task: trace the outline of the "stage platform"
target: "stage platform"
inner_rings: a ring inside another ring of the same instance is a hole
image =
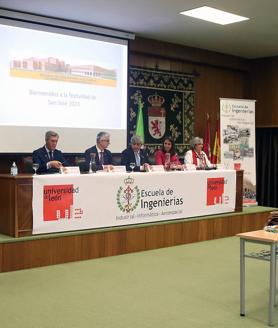
[[[123,254],[202,241],[232,236],[238,233],[243,232],[262,229],[269,215],[273,208],[256,206],[254,207],[243,208],[243,212],[236,212],[219,215],[206,216],[144,224],[88,230],[31,236],[16,238],[4,235],[0,235],[0,272],[5,272],[69,262]]]

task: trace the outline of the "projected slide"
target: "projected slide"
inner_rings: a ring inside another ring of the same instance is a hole
[[[126,129],[127,83],[127,45],[88,38],[72,36],[23,28],[0,25],[1,54],[0,59],[0,83],[1,87],[0,108],[0,126],[46,127],[110,129]]]

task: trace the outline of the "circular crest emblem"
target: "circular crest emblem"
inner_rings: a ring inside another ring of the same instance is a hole
[[[134,183],[134,179],[130,176],[124,180],[124,186],[120,186],[117,193],[117,204],[119,208],[122,212],[129,213],[136,209],[139,203],[140,199],[140,191],[138,187],[139,186],[133,186]]]
[[[225,103],[223,104],[222,105],[222,112],[226,113],[226,114],[230,113],[232,108],[231,104]]]

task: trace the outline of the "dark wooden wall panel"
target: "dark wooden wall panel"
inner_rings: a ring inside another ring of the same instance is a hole
[[[196,242],[226,237],[233,236],[237,233],[262,229],[269,215],[269,211],[264,213],[244,214],[233,216],[215,217],[215,218],[191,221],[175,222],[167,224],[147,225],[140,227],[127,227],[123,229],[70,236],[65,236],[25,241],[17,240],[16,242],[0,244],[0,272],[16,270],[56,264],[102,257],[129,253]]]
[[[150,58],[153,58],[154,63],[157,63],[159,59],[165,59],[167,63],[170,59],[175,61],[173,62],[180,62],[192,64],[196,65],[205,65],[226,68],[233,70],[240,70],[245,71],[249,70],[249,60],[238,57],[201,49],[180,45],[161,41],[137,37],[132,41],[130,43],[130,53],[137,55],[141,54],[146,55]]]
[[[195,116],[195,135],[203,136],[206,122],[206,113],[209,113],[211,118],[211,132],[214,137],[216,119],[219,112],[219,97],[230,98],[248,98],[248,90],[246,81],[248,81],[249,71],[248,61],[237,57],[224,55],[208,51],[175,45],[152,40],[142,39],[137,39],[131,43],[130,52],[130,65],[153,69],[156,68],[169,71],[184,73],[193,73],[199,75],[196,77]]]
[[[187,222],[188,223],[182,225],[182,242],[183,244],[187,243],[191,243],[197,241],[199,241],[199,234],[200,226],[200,222],[198,219],[197,221],[193,221]]]
[[[29,179],[23,180],[16,180],[18,185],[17,186],[17,191],[16,195],[17,201],[17,209],[18,213],[17,214],[18,218],[17,227],[18,231],[21,231],[21,235],[30,234],[30,230],[32,229],[32,191],[33,189],[32,182],[29,177]]]
[[[16,217],[15,208],[16,210],[15,203],[16,202],[15,195],[15,180],[7,179],[1,179],[0,188],[1,197],[0,198],[0,207],[1,211],[0,216],[0,229],[1,233],[13,236],[15,235],[15,227]]]
[[[273,58],[254,60],[253,62],[250,80],[250,97],[257,100],[256,105],[256,125],[259,126],[266,126],[264,127],[273,126],[278,127],[278,56]]]
[[[156,226],[151,226],[146,229],[146,249],[148,250],[163,247],[164,243],[164,232],[165,228],[164,225],[154,225]]]
[[[84,259],[95,258],[104,257],[105,255],[105,233],[103,232],[97,232],[97,233],[90,235],[80,236],[80,240],[81,240],[80,244],[81,252],[83,252],[82,255]]]
[[[174,245],[178,245],[182,244],[182,230],[183,224],[181,223],[177,223],[175,224],[170,224],[166,226],[163,227],[165,227],[164,236],[164,243],[163,247],[169,247]]]
[[[124,230],[118,230],[120,231],[115,231],[105,232],[104,237],[104,256],[108,256],[117,255],[120,251],[122,255],[123,254],[127,252],[127,244],[126,231]]]
[[[199,222],[198,241],[202,241],[214,239],[214,237],[213,222],[210,220],[200,220]]]
[[[241,227],[242,232],[245,232],[255,230],[262,230],[265,225],[268,219],[268,215],[264,214],[266,213],[260,213],[262,214],[257,214],[255,218],[255,216],[248,217],[248,215],[244,215],[243,217],[242,224],[242,229]]]

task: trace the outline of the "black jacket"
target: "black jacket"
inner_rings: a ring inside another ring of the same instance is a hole
[[[49,156],[45,146],[42,147],[34,151],[32,155],[33,163],[35,163],[39,164],[39,167],[37,171],[40,174],[59,173],[59,169],[53,168],[51,168],[47,169],[47,163],[50,162]],[[67,166],[67,163],[64,157],[64,156],[60,150],[55,149],[53,153],[53,160],[59,161],[61,162],[63,166]]]
[[[127,171],[132,171],[132,169],[130,167],[130,163],[135,163],[136,165],[136,161],[134,152],[131,147],[130,145],[128,148],[124,150],[121,154],[121,165],[125,165]],[[150,164],[147,153],[145,150],[140,149],[140,165],[142,165],[146,163]],[[139,166],[135,166],[134,171],[140,171],[140,167]]]
[[[97,148],[95,147],[97,146],[93,146],[85,151],[85,155],[86,167],[87,171],[89,171],[89,166],[91,158],[90,154],[93,153],[97,154],[96,155],[95,157],[96,161],[97,170],[102,170],[102,165],[100,165],[100,162]],[[106,149],[104,149],[103,160],[103,165],[111,165],[113,161],[112,160],[112,155],[110,151]]]

